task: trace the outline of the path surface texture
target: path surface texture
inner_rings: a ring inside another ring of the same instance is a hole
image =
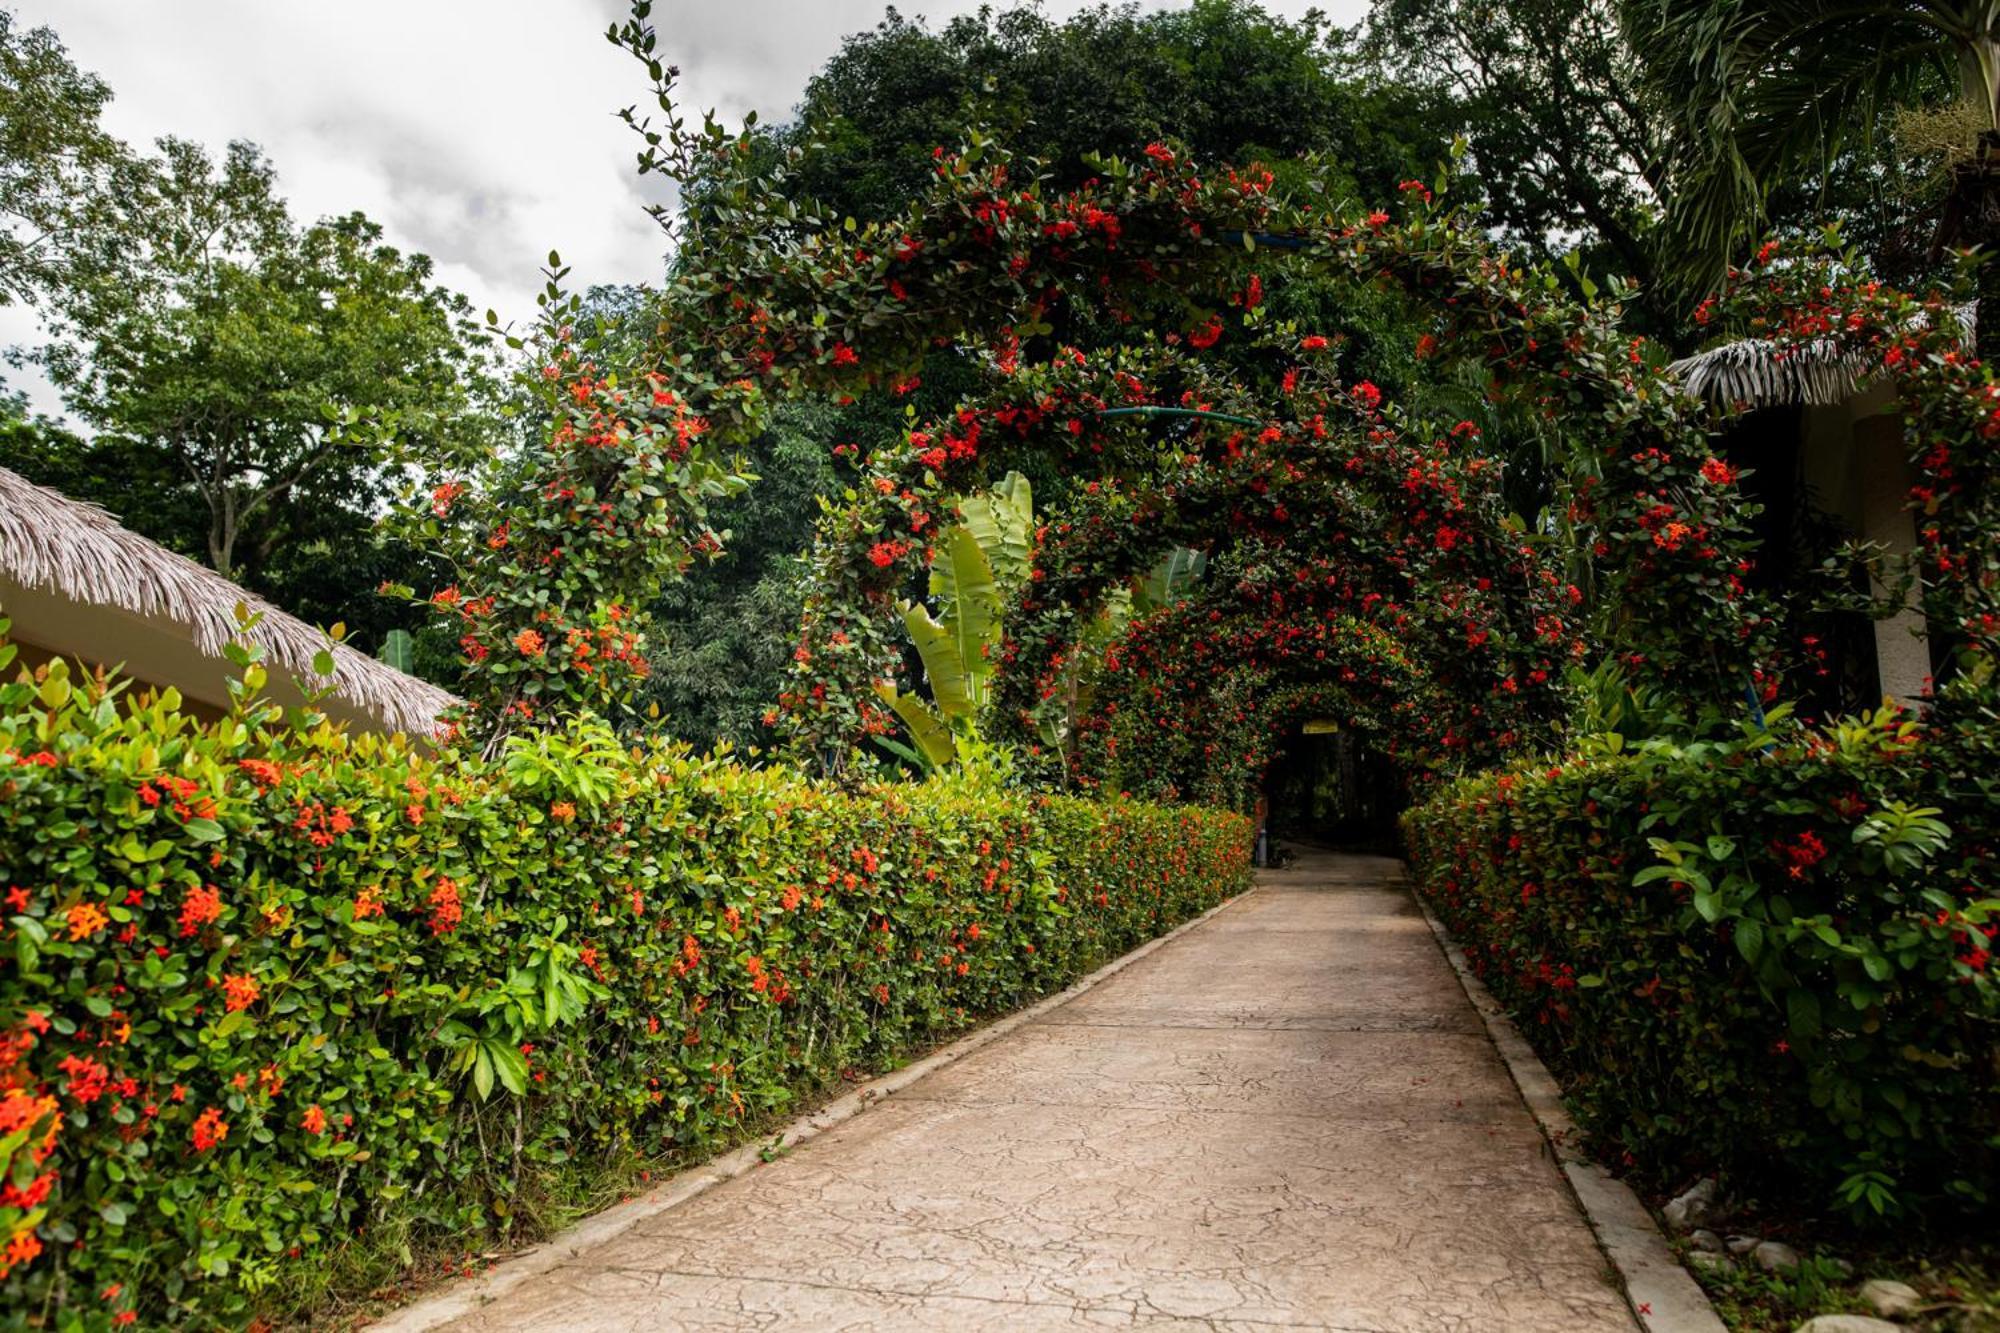
[[[450,1326],[459,1330],[1277,1328],[1469,1333],[1631,1333],[1636,1326],[1534,1123],[1391,860],[1317,854],[1262,877],[1256,890],[1122,972],[779,1159],[646,1220]]]

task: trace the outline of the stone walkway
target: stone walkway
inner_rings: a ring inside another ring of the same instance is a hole
[[[1631,1333],[1636,1326],[1540,1135],[1417,909],[1387,859],[1318,855],[1262,877],[1257,891],[1100,985],[772,1163],[647,1220],[449,1327],[460,1330],[1274,1328],[1473,1333]]]

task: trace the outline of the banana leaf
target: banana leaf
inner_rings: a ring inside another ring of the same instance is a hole
[[[877,683],[876,691],[890,706],[904,723],[923,758],[933,768],[947,766],[956,756],[956,744],[947,725],[927,703],[915,695],[898,692],[893,686]]]

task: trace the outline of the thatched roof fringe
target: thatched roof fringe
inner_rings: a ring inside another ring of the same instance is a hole
[[[1839,404],[1868,385],[1874,366],[1869,359],[1853,352],[1844,352],[1829,339],[1784,344],[1761,338],[1744,338],[1671,363],[1667,369],[1692,395],[1721,403],[1741,402],[1755,408],[1782,406],[1829,406]],[[1976,308],[1967,304],[1949,309],[1965,344],[1971,347],[1976,329]]]
[[[1720,402],[1742,402],[1754,407],[1837,404],[1856,393],[1870,369],[1865,359],[1823,343],[1798,344],[1782,347],[1761,339],[1742,339],[1672,363],[1667,369],[1695,396]]]
[[[332,644],[333,677],[318,678],[311,663],[327,643],[325,634],[212,571],[124,528],[103,508],[75,501],[0,467],[0,571],[24,586],[50,588],[73,600],[179,623],[202,653],[217,657],[240,634],[235,610],[240,602],[263,617],[246,637],[264,648],[267,667],[332,688],[339,696],[392,729],[423,737],[436,733],[439,715],[458,701],[449,693],[343,644]]]

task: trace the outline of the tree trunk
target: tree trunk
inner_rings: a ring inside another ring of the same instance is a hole
[[[211,502],[212,521],[208,541],[211,567],[225,579],[233,579],[233,549],[237,535],[234,516],[229,498],[225,496],[220,505]]]

